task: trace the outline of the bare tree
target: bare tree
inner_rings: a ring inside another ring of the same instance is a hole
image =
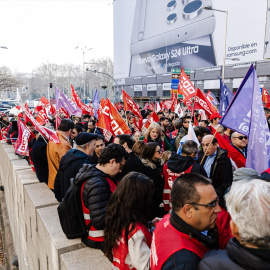
[[[16,89],[16,87],[20,86],[20,81],[16,79],[15,75],[12,74],[9,68],[8,68],[4,66],[0,68],[0,91],[11,91],[15,89]]]

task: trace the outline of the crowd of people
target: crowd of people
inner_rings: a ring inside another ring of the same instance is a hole
[[[193,116],[187,109],[183,107],[184,114],[179,118],[178,114],[165,109],[157,113],[159,121],[150,123],[146,129],[144,124],[151,115],[151,111],[141,109],[143,121],[129,111],[119,110],[120,115],[124,118],[131,130],[131,134],[120,134],[113,136],[108,140],[103,136],[103,130],[98,127],[96,117],[85,114],[82,118],[76,117],[62,118],[56,131],[59,139],[59,144],[47,139],[36,131],[31,121],[25,123],[34,135],[29,140],[29,156],[25,157],[33,167],[40,182],[45,182],[55,195],[60,204],[73,183],[81,183],[81,198],[82,212],[88,235],[82,238],[84,245],[102,250],[112,263],[114,269],[160,269],[164,270],[175,269],[270,269],[270,169],[260,173],[248,168],[239,168],[228,155],[227,150],[221,148],[216,137],[218,132],[242,157],[246,158],[248,140],[246,136],[217,124],[222,117],[216,112],[207,120],[202,120],[196,110]],[[18,135],[18,123],[13,115],[4,115],[0,121],[3,137],[9,143],[14,144]],[[197,142],[186,138],[189,128],[192,124]],[[45,127],[55,130],[55,122],[53,117]],[[269,110],[265,108],[266,119],[270,117]]]

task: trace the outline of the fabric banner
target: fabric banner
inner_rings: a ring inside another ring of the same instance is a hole
[[[148,118],[143,127],[144,128],[148,129],[148,128],[152,122],[159,122],[159,118],[157,114],[154,112],[152,112],[150,116]]]
[[[94,115],[93,110],[92,108],[84,104],[74,89],[73,85],[71,83],[71,97],[72,101],[76,103],[77,106],[81,109],[83,114],[87,114]]]
[[[270,109],[270,97],[266,89],[265,88],[264,86],[262,89],[262,102],[265,103],[265,107],[269,109]]]
[[[141,115],[141,113],[138,107],[137,106],[137,105],[131,97],[123,90],[122,91],[122,92],[124,104],[125,111],[130,111],[135,115],[136,115],[141,119],[143,119]]]
[[[219,76],[220,82],[220,100],[219,109],[219,113],[222,117],[224,115],[226,111],[234,96],[232,92],[230,90],[225,84]]]
[[[99,108],[99,103],[100,105],[99,100],[97,88],[96,90],[93,102],[94,110],[94,115],[97,119],[99,116],[97,112]]]
[[[195,88],[186,74],[183,68],[182,66],[181,70],[178,89],[178,94],[183,95],[183,101],[185,105],[186,103],[186,101],[190,99],[196,95],[196,90]]]
[[[206,95],[209,101],[215,106],[219,105],[219,103],[214,94],[209,90],[208,89],[208,93]]]
[[[41,125],[43,126],[44,124],[49,123],[49,121],[47,113],[45,108],[43,108],[43,109],[39,111],[37,118],[36,116],[36,121]]]

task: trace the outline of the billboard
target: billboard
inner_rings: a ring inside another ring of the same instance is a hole
[[[170,73],[172,68],[181,68],[190,69],[210,67],[223,64],[225,36],[225,30],[227,24],[226,53],[226,64],[263,60],[265,49],[265,36],[267,0],[141,0],[114,0],[114,79]],[[237,62],[232,62],[232,58],[237,58]],[[228,10],[228,16],[222,11]]]

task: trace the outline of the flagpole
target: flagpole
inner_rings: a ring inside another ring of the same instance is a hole
[[[219,127],[220,127],[220,124],[219,124],[214,135],[213,136],[213,137],[206,150],[202,159],[200,163],[201,166],[203,162],[206,155],[206,153],[212,143],[213,139],[214,139]]]

